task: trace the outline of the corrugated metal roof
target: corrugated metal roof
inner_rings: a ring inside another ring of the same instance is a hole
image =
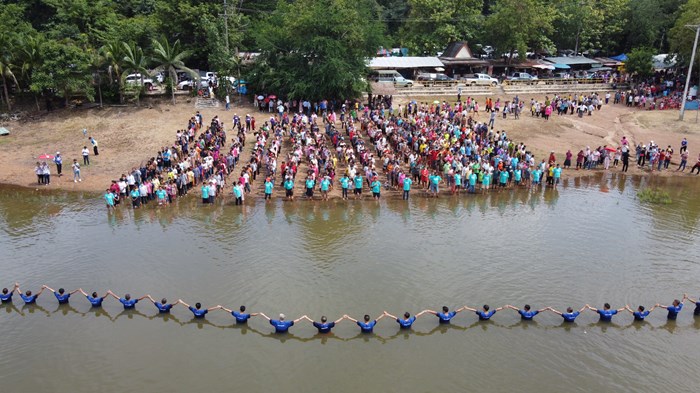
[[[544,60],[557,64],[575,65],[590,64],[600,64],[599,62],[593,59],[580,56],[573,56],[569,57],[548,57]]]
[[[387,68],[391,69],[414,68],[425,68],[444,67],[444,64],[436,57],[412,57],[378,57],[370,59],[368,67],[374,69],[383,69]]]

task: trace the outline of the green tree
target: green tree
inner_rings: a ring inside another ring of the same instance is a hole
[[[112,41],[104,44],[100,49],[100,51],[105,60],[110,86],[116,82],[119,96],[119,101],[122,105],[124,102],[124,94],[123,81],[121,77],[124,60],[124,47],[122,42]]]
[[[76,45],[70,41],[47,40],[41,45],[40,54],[43,63],[33,72],[30,90],[38,94],[45,90],[56,91],[62,95],[67,106],[73,94],[87,97],[91,102],[94,98],[94,91],[92,87],[92,77],[89,69],[90,59],[85,49]]]
[[[305,98],[313,100],[328,98],[344,99],[357,97],[369,87],[364,78],[367,72],[366,59],[374,55],[377,49],[383,42],[383,24],[378,21],[379,8],[374,0],[301,0],[291,3],[281,0],[275,10],[256,30],[256,36],[262,52],[251,75],[251,83],[260,90],[269,91],[292,98]]]
[[[8,85],[10,82],[18,83],[13,71],[16,66],[14,63],[15,58],[13,54],[15,48],[15,44],[12,36],[4,31],[0,33],[0,76],[3,86],[4,100],[6,104],[8,111],[11,112],[12,108]]]
[[[123,59],[123,71],[120,77],[120,83],[123,85],[127,75],[132,73],[139,74],[141,79],[139,84],[125,86],[126,92],[131,94],[135,97],[137,106],[140,105],[140,96],[144,86],[144,76],[149,74],[148,66],[149,58],[145,56],[142,48],[134,44],[122,43],[124,56]]]
[[[195,77],[196,72],[186,67],[183,60],[189,56],[189,52],[181,50],[180,40],[177,40],[171,45],[165,37],[160,40],[153,40],[153,62],[158,65],[155,71],[164,71],[168,73],[168,80],[172,96],[172,103],[175,104],[175,91],[178,83],[177,70],[188,72]]]
[[[640,78],[644,78],[653,75],[653,62],[654,50],[650,48],[635,48],[627,54],[628,59],[625,63],[625,66],[628,73],[635,75]]]
[[[18,46],[21,65],[21,76],[26,86],[30,86],[31,84],[33,72],[42,64],[41,47],[45,41],[42,35],[38,34],[26,35],[21,37]],[[34,97],[37,110],[40,110],[38,95],[36,92],[32,92]]]
[[[435,56],[437,52],[444,50],[449,43],[455,41],[472,40],[482,23],[481,10],[484,2],[480,0],[409,0],[409,13],[408,18],[402,27],[399,36],[402,46],[408,47],[411,52],[423,55]]]
[[[688,25],[700,25],[700,0],[688,0],[688,2],[680,8],[679,16],[669,34],[670,46],[672,51],[679,54],[679,62],[685,65],[689,65],[694,42],[694,31],[685,26]],[[700,56],[696,53],[696,65],[700,65]]]
[[[485,24],[485,29],[490,35],[498,53],[507,54],[509,58],[509,64],[512,60],[514,51],[518,51],[520,58],[525,59],[524,55],[528,48],[536,50],[551,48],[553,45],[549,37],[553,29],[553,22],[555,14],[543,0],[501,0],[495,6],[494,13],[487,18]]]

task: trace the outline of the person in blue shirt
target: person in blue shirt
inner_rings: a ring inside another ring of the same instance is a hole
[[[344,315],[345,318],[350,320],[356,323],[360,328],[362,333],[372,333],[374,327],[380,319],[381,320],[385,315],[384,313],[377,318],[372,321],[369,315],[364,315],[363,321],[359,321],[349,316]]]
[[[305,315],[295,320],[289,321],[285,320],[285,314],[279,314],[279,319],[275,320],[270,318],[263,313],[258,314],[263,317],[269,321],[269,323],[275,327],[275,333],[284,333],[288,332],[289,328],[299,321],[303,319],[307,319],[309,318]]]
[[[45,288],[45,286],[42,286],[41,290],[37,293],[36,294],[32,294],[32,292],[28,290],[25,294],[22,294],[18,284],[16,282],[15,290],[21,297],[25,304],[34,304],[39,296],[41,295]]]
[[[645,310],[645,307],[640,305],[636,311],[632,310],[629,306],[630,305],[626,305],[625,309],[633,315],[635,321],[644,321],[645,319],[656,306],[652,306],[650,310]]]
[[[577,318],[580,314],[582,312],[586,309],[586,305],[579,310],[575,310],[571,307],[567,307],[566,312],[561,312],[554,309],[550,307],[548,307],[549,311],[553,312],[563,317],[565,323],[571,323],[575,322],[576,316]]]
[[[668,313],[667,318],[669,320],[676,320],[677,318],[678,313],[682,310],[684,303],[684,302],[688,295],[684,295],[683,299],[679,301],[678,298],[674,300],[672,305],[668,306],[666,306],[658,304],[655,306],[662,308],[667,309]]]
[[[695,303],[695,308],[693,314],[695,316],[700,316],[700,298],[695,300],[689,297],[685,297],[689,300],[694,303]]]
[[[460,308],[456,310],[450,312],[448,306],[442,306],[442,312],[438,312],[431,310],[424,310],[419,314],[428,313],[433,314],[439,318],[439,323],[444,324],[448,324],[452,318],[456,316],[457,314],[465,309],[465,307]]]
[[[493,310],[490,310],[490,306],[488,305],[483,305],[482,310],[476,310],[476,309],[465,306],[464,309],[475,312],[478,316],[480,321],[488,321],[496,312],[501,311],[504,307],[500,307]]]
[[[169,313],[173,307],[174,306],[180,303],[180,301],[179,300],[172,304],[168,303],[166,298],[162,298],[160,302],[155,301],[155,299],[149,295],[148,296],[149,300],[155,305],[159,312],[160,313]]]
[[[223,308],[220,304],[214,307],[208,308],[202,308],[201,303],[197,302],[194,306],[191,306],[180,299],[179,298],[177,302],[188,308],[193,314],[195,318],[204,318],[207,313],[211,311]]]
[[[541,312],[547,310],[547,308],[538,310],[531,310],[531,306],[529,304],[525,304],[523,309],[518,309],[518,308],[511,305],[507,305],[504,307],[517,311],[520,315],[522,320],[533,320],[534,316],[535,316]]]
[[[348,189],[350,181],[349,177],[345,173],[339,180],[341,185],[342,193],[342,199],[347,200],[348,198]]]
[[[288,176],[285,180],[283,184],[283,185],[285,189],[285,194],[288,199],[293,201],[294,195],[293,197],[294,191],[294,181],[292,177]]]
[[[380,199],[381,182],[375,177],[372,182],[371,185],[372,192],[374,200],[375,199]]]
[[[306,191],[306,195],[307,197],[312,199],[313,198],[314,188],[316,184],[316,182],[311,176],[307,176],[306,180],[305,181]]]
[[[274,184],[269,177],[267,177],[264,185],[265,189],[265,200],[270,200],[271,198],[272,192],[274,185]]]
[[[116,299],[123,305],[124,309],[131,309],[135,308],[135,305],[141,300],[148,297],[148,295],[146,295],[140,298],[134,299],[131,298],[130,294],[126,294],[121,298],[115,294],[110,290],[108,294]]]
[[[79,291],[78,289],[75,290],[69,293],[65,292],[64,288],[60,288],[56,291],[49,287],[45,285],[43,287],[47,289],[53,293],[58,301],[59,304],[67,304],[71,295]]]
[[[409,199],[409,195],[411,188],[411,186],[413,182],[411,178],[407,177],[404,179],[403,186],[403,195],[402,199],[404,200],[408,200]]]
[[[355,198],[356,200],[359,196],[360,200],[362,198],[362,194],[363,180],[362,176],[358,174],[353,178],[355,189],[354,187],[354,192]]]
[[[614,315],[621,311],[625,310],[625,308],[615,309],[611,309],[610,303],[605,303],[603,310],[599,309],[589,306],[591,305],[585,305],[591,310],[597,312],[600,316],[600,322],[611,322]]]
[[[2,289],[2,293],[0,295],[0,301],[3,303],[11,303],[12,301],[12,296],[14,293],[18,285],[16,282],[15,285],[11,291],[9,291],[7,287]]]
[[[242,304],[239,309],[241,311],[236,311],[222,307],[222,309],[230,313],[235,319],[237,324],[243,324],[247,323],[248,319],[253,316],[257,316],[259,314],[257,313],[246,313],[246,307]]]
[[[328,322],[326,316],[322,316],[320,322],[314,321],[307,317],[305,319],[312,323],[314,327],[318,329],[318,333],[322,334],[326,334],[331,332],[332,328],[334,328],[336,324],[340,322],[347,317],[343,316],[335,321]]]
[[[428,311],[423,311],[418,314],[412,317],[409,312],[405,312],[402,319],[388,313],[388,312],[384,311],[384,314],[389,317],[396,320],[400,327],[400,329],[410,329],[412,325],[416,320],[416,319]]]
[[[96,293],[98,292],[93,292],[92,295],[87,294],[85,291],[80,288],[79,290],[88,300],[91,304],[92,307],[101,307],[102,303],[104,300],[108,295],[108,293],[101,297]]]
[[[329,176],[325,176],[321,181],[320,184],[320,188],[323,200],[328,200],[328,193],[331,185],[331,181]]]
[[[202,202],[203,204],[207,204],[210,202],[209,197],[209,192],[210,190],[208,184],[204,183],[203,183],[201,187],[202,198]]]

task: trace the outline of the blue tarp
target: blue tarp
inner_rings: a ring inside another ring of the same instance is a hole
[[[628,60],[628,59],[627,55],[623,53],[617,56],[609,57],[612,59],[617,61],[624,62]]]
[[[561,64],[557,63],[558,64],[554,64],[554,67],[558,69],[570,69],[570,66],[565,64]]]
[[[696,101],[692,101],[686,102],[685,109],[688,110],[698,110],[699,108],[699,102],[697,99]]]

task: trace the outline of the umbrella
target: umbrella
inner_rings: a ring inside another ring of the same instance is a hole
[[[261,95],[260,95],[256,98],[259,100],[264,100],[265,97]]]
[[[0,135],[5,136],[10,134],[10,131],[8,130],[4,127],[0,127]]]
[[[54,157],[53,155],[47,154],[43,154],[37,157],[37,158],[42,160],[49,159],[53,159]]]
[[[271,99],[277,99],[277,96],[275,95],[269,95],[268,98]]]
[[[613,147],[606,147],[605,150],[613,152],[617,151],[617,149]]]
[[[438,100],[433,101],[434,104],[438,104],[441,102]]]

